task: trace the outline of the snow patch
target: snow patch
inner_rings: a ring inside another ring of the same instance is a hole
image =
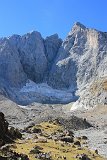
[[[37,84],[30,80],[29,80],[23,88],[21,88],[20,93],[27,94],[25,93],[33,94],[33,92],[36,96],[36,94],[41,96],[50,98],[50,100],[52,99],[56,100],[55,99],[59,100],[63,102],[72,101],[74,100],[74,96],[73,96],[72,92],[65,90],[61,90],[53,89],[52,87],[48,86],[49,85],[45,83]]]

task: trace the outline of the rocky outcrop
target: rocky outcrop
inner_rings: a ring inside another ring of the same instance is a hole
[[[6,143],[14,142],[12,141],[17,138],[21,138],[22,136],[22,135],[19,130],[14,128],[15,127],[11,127],[9,130],[9,124],[6,120],[3,113],[1,111],[0,114],[0,147]]]
[[[8,136],[7,138],[8,130],[8,122],[5,120],[4,115],[1,111],[0,113],[0,145],[1,147],[4,143],[5,145],[5,141],[8,141]]]

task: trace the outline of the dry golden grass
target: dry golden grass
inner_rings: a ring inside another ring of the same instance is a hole
[[[69,146],[65,144],[63,148],[60,142],[56,143],[52,140],[49,140],[48,143],[37,143],[37,144],[34,142],[30,140],[26,141],[28,142],[24,142],[21,144],[16,143],[17,148],[15,150],[16,152],[26,154],[29,156],[30,160],[35,160],[35,155],[33,154],[29,154],[30,152],[33,148],[34,147],[37,145],[43,148],[43,150],[42,151],[47,153],[50,152],[51,152],[52,158],[53,160],[57,160],[57,156],[58,157],[66,156],[67,160],[76,160],[76,158],[75,158],[77,154],[81,154],[84,153],[88,155],[92,160],[104,160],[104,159],[97,155],[94,158],[93,156],[94,152],[90,151],[86,148],[85,148],[81,150],[78,149],[78,147],[74,148],[71,146],[73,145]]]
[[[67,159],[68,160],[76,160],[76,158],[75,158],[77,154],[81,154],[84,153],[88,155],[91,159],[92,160],[103,160],[105,159],[96,154],[92,151],[91,151],[86,148],[79,149],[80,147],[75,146],[74,148],[73,144],[65,144],[59,141],[55,142],[54,140],[50,139],[47,140],[47,143],[37,143],[36,144],[35,139],[31,138],[33,139],[27,140],[20,140],[16,141],[16,148],[11,149],[15,151],[18,153],[22,153],[28,155],[29,159],[32,160],[36,160],[35,155],[36,154],[30,154],[30,151],[36,146],[40,146],[42,148],[42,152],[48,153],[49,152],[51,153],[52,159],[53,160],[57,160],[58,156],[59,158],[59,160],[63,160],[62,159],[61,157],[65,156]],[[46,133],[49,135],[60,130],[62,130],[62,126],[51,123],[45,122],[44,123],[40,123],[42,124],[37,127],[39,127]],[[94,153],[94,158],[93,156]],[[82,144],[82,141],[81,142]]]

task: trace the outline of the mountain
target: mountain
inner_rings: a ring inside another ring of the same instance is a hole
[[[77,101],[72,106],[71,110],[78,108],[87,108],[92,107],[96,105],[102,105],[107,104],[107,40],[107,33],[87,28],[81,23],[77,22],[68,34],[66,39],[63,41],[59,38],[57,34],[48,37],[44,39],[39,32],[34,31],[26,34],[22,36],[18,35],[14,35],[10,37],[0,39],[0,92],[15,102],[22,105],[26,105],[36,101],[36,102],[47,103],[68,103],[73,101]]]
[[[78,22],[76,23],[75,23],[72,29],[69,33],[67,37],[60,48],[55,61],[52,67],[49,78],[49,84],[56,88],[66,88],[76,93],[79,97],[78,101],[73,105],[71,110],[75,109],[76,108],[87,108],[92,107],[96,105],[102,105],[107,104],[107,33],[105,32],[98,31],[94,29],[91,29],[87,28],[83,25]],[[96,85],[96,87],[92,90],[91,88]],[[101,85],[104,85],[105,83],[105,88]]]

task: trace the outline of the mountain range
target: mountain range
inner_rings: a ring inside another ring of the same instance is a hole
[[[0,94],[4,95],[8,98],[20,105],[26,105],[30,104],[34,102],[45,103],[50,103],[54,104],[59,103],[64,103],[75,102],[72,106],[71,110],[80,109],[88,109],[98,105],[103,105],[107,104],[107,32],[102,32],[95,29],[90,29],[86,27],[82,24],[78,22],[76,22],[69,33],[64,41],[56,34],[49,36],[44,39],[39,32],[35,31],[26,34],[22,36],[18,35],[13,35],[9,37],[0,38]]]

